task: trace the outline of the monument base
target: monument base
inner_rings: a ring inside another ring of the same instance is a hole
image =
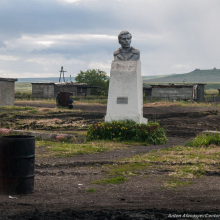
[[[105,121],[111,122],[112,121],[133,120],[137,123],[142,123],[147,124],[147,119],[143,117],[143,85],[141,73],[141,65],[140,61],[113,61],[112,63],[110,75],[109,93],[108,96],[107,113],[105,119]]]

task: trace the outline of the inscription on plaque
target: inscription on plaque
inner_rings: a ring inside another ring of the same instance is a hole
[[[128,104],[128,97],[117,97],[117,104]]]

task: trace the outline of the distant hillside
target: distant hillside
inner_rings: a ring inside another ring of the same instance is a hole
[[[41,82],[59,82],[59,77],[49,77],[47,78],[18,78],[18,82],[17,80],[16,83],[24,83]],[[155,79],[167,76],[171,76],[169,75],[158,75],[156,76],[143,76],[143,80]],[[65,77],[65,81],[70,81],[70,78],[69,77]],[[71,77],[71,79],[74,83],[75,81],[75,77]],[[61,82],[63,82],[63,78],[61,78]]]
[[[23,82],[21,83],[26,82],[31,82],[29,83],[34,82],[59,82],[59,77],[50,77],[46,78],[18,78],[18,81],[15,83]],[[70,79],[69,77],[65,77],[65,81],[68,81],[69,83]],[[75,81],[75,77],[71,77],[71,80],[74,81]],[[63,82],[63,78],[61,78],[61,82]]]
[[[144,81],[147,80],[155,79],[169,76],[173,75],[174,74],[170,74],[168,75],[161,75],[147,76],[142,76],[142,77]]]
[[[148,83],[151,82],[163,82],[167,83],[180,82],[202,82],[206,83],[209,82],[220,82],[220,69],[217,69],[215,68],[211,70],[203,70],[197,69],[189,73],[181,74],[174,74],[169,76],[153,79],[144,80],[144,82]]]

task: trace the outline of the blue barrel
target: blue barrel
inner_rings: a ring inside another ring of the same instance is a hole
[[[35,136],[17,135],[13,136],[4,136],[0,138],[0,193],[9,194],[7,193],[14,194],[25,194],[32,193],[34,189],[34,179],[35,157]]]

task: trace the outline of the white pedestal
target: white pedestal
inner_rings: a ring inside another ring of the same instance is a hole
[[[111,66],[110,79],[108,99],[107,109],[107,113],[104,121],[112,122],[110,121],[133,120],[138,123],[142,123],[147,124],[147,119],[143,117],[143,85],[141,73],[141,61],[113,61]]]

